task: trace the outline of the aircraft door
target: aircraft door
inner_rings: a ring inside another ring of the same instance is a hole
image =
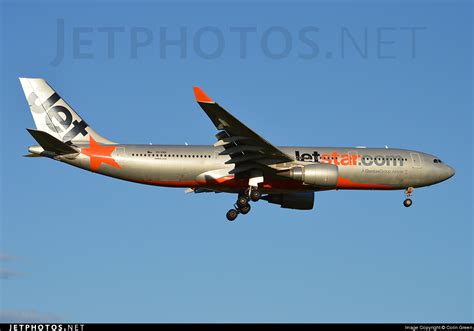
[[[421,159],[419,153],[410,153],[412,161],[412,167],[415,168],[421,168]]]
[[[125,148],[123,147],[116,147],[114,151],[115,157],[120,158],[126,157],[125,156]]]

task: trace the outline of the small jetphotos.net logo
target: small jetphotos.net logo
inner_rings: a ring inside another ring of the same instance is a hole
[[[9,331],[83,331],[84,327],[84,324],[10,324]]]
[[[353,153],[339,153],[335,151],[333,152],[321,154],[317,151],[313,151],[312,153],[301,153],[298,149],[295,152],[295,158],[297,161],[310,162],[314,162],[332,164],[339,166],[373,166],[371,165],[380,166],[399,166],[403,168],[404,162],[408,160],[400,155],[373,155]]]

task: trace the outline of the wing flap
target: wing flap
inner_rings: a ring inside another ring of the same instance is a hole
[[[238,145],[231,147],[227,148],[223,151],[218,154],[221,155],[228,155],[240,153],[245,152],[263,152],[262,148],[258,146],[244,145]]]
[[[221,139],[213,145],[216,147],[228,145],[239,141],[245,140],[249,140],[251,138],[239,136],[234,136],[232,137],[226,137]]]
[[[260,159],[265,158],[265,155],[261,154],[244,154],[246,155],[231,156],[231,159],[230,159],[224,163],[227,164],[237,164],[246,162],[251,161],[259,160]]]
[[[253,163],[246,163],[241,165],[240,165],[229,171],[229,174],[235,174],[235,175],[247,172],[248,171],[256,169],[259,169],[265,166],[259,164]]]

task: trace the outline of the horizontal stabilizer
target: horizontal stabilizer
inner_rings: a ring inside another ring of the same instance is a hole
[[[73,154],[78,153],[78,150],[47,133],[43,131],[31,129],[27,129],[27,130],[45,151],[54,153],[60,155]]]

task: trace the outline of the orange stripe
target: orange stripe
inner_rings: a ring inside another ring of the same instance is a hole
[[[239,189],[246,189],[248,186],[248,179],[235,179],[232,175],[211,180],[171,181],[153,181],[149,180],[137,181],[136,182],[150,185],[170,187],[199,187],[220,186]],[[388,185],[380,184],[371,184],[355,182],[339,176],[335,189],[349,189],[372,190],[389,190],[394,188]],[[301,183],[301,182],[289,180],[273,180],[271,181],[265,181],[258,186],[264,189],[279,189],[302,190],[308,190],[310,187]]]
[[[248,186],[248,180],[235,180],[233,176],[228,176],[210,180],[202,180],[180,181],[160,181],[144,180],[140,181],[140,180],[136,181],[136,182],[150,185],[172,187],[203,187],[212,185],[217,186],[221,185],[228,187],[235,187],[239,188],[240,187],[244,188]]]

